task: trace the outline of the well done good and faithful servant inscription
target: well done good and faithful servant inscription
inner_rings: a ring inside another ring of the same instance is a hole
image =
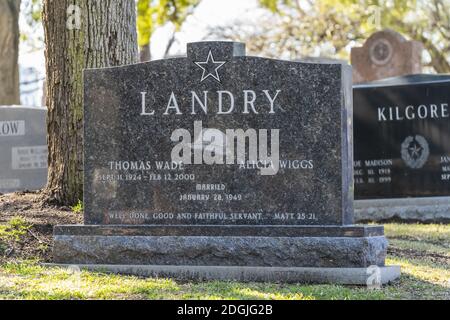
[[[245,45],[231,42],[201,42],[188,45],[187,58],[176,58],[116,68],[85,71],[85,218],[87,224],[192,224],[303,225],[344,224],[351,223],[352,183],[350,123],[350,93],[344,91],[342,83],[349,71],[345,65],[292,62],[245,56]]]

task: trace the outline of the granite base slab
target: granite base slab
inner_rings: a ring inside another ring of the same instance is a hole
[[[300,226],[292,225],[193,225],[59,225],[54,227],[54,235],[91,236],[179,236],[248,236],[271,237],[359,237],[384,236],[384,227],[375,225],[348,225],[344,226],[322,225],[302,225]]]
[[[424,198],[413,198],[391,199],[361,200],[354,201],[355,211],[355,221],[377,221],[381,222],[385,221],[396,220],[415,221],[427,223],[450,223],[450,197],[428,197]]]
[[[58,264],[142,265],[181,266],[267,267],[304,267],[327,268],[365,268],[375,265],[380,267],[384,266],[388,243],[383,234],[383,228],[364,226],[280,227],[274,229],[267,235],[261,234],[267,227],[229,226],[230,235],[224,235],[224,226],[205,226],[201,227],[175,226],[59,226],[54,229],[54,262]],[[239,234],[238,231],[246,231]]]
[[[291,283],[312,283],[358,285],[381,285],[389,283],[400,277],[400,266],[395,266],[372,268],[322,268],[288,267],[251,267],[237,266],[233,267],[227,266],[190,266],[132,265],[102,265],[96,264],[92,265],[87,264],[83,265],[76,265],[81,270],[86,270],[119,274],[134,275],[146,277],[171,278],[175,278],[181,280],[192,280],[196,281],[215,280],[227,280],[246,282],[268,282]],[[47,266],[69,268],[73,271],[74,265],[62,264],[44,264]],[[376,274],[375,281],[370,277]]]

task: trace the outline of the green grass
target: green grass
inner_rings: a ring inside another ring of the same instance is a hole
[[[385,224],[385,231],[386,235],[390,238],[411,240],[421,242],[423,241],[431,243],[444,244],[450,249],[450,225],[440,224]]]
[[[71,210],[75,213],[82,213],[83,211],[83,202],[80,200],[78,200],[77,204],[71,207]]]
[[[30,226],[25,220],[19,217],[16,217],[11,219],[8,223],[4,225],[0,225],[0,257],[6,254],[12,248],[11,244],[20,241],[21,237],[25,235]]]
[[[13,217],[7,224],[3,225],[0,225],[0,241],[19,241],[21,237],[25,234],[30,227],[30,226],[23,218],[17,217]]]
[[[141,278],[130,276],[112,275],[86,271],[76,272],[59,268],[48,268],[40,266],[37,261],[8,262],[0,265],[0,299],[293,299],[297,300],[328,299],[450,299],[450,268],[449,264],[450,250],[450,226],[388,224],[385,230],[390,239],[391,247],[387,264],[402,266],[402,275],[401,279],[378,290],[370,290],[364,287],[331,285],[295,285],[268,283],[245,283],[218,281],[202,282],[179,282],[168,279]]]

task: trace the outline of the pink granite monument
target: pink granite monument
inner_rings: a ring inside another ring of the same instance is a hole
[[[422,69],[421,57],[423,49],[422,43],[415,41],[408,41],[400,34],[392,30],[384,30],[372,34],[366,41],[362,47],[356,47],[351,49],[351,63],[353,67],[353,82],[356,83],[368,82],[391,77],[421,73]]]

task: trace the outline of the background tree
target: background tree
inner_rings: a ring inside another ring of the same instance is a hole
[[[450,0],[398,0],[394,1],[374,0],[259,0],[260,5],[271,13],[261,19],[258,26],[253,27],[242,23],[224,27],[217,30],[211,30],[211,34],[233,40],[244,41],[248,44],[249,51],[258,54],[294,59],[306,56],[319,56],[324,55],[348,60],[351,47],[362,45],[371,33],[387,28],[395,30],[409,38],[422,42],[429,56],[426,64],[434,71],[440,73],[450,73]]]
[[[19,24],[20,0],[0,0],[0,105],[9,105],[20,104],[19,71],[18,65],[19,45]]]
[[[82,150],[83,92],[82,69],[87,68],[94,68],[107,67],[137,62],[136,6],[134,0],[44,0],[43,19],[45,37],[46,79],[48,118],[47,122],[48,130],[49,165],[48,182],[45,194],[45,199],[47,203],[70,205],[75,203],[82,198],[83,174]]]
[[[41,37],[42,19],[42,8],[43,4],[42,0],[21,0],[21,12],[27,27],[20,30],[20,41],[25,42],[27,47],[32,51],[39,51],[44,49],[44,40],[42,35]]]
[[[312,1],[308,4],[302,0],[302,6],[296,1],[283,1],[266,0],[260,1],[264,8],[270,11],[258,19],[258,24],[249,24],[244,21],[238,21],[230,25],[210,30],[210,36],[245,42],[249,53],[271,57],[289,59],[293,60],[311,56],[326,56],[344,59],[348,57],[346,49],[349,44],[364,39],[365,35],[358,25],[358,18],[350,16],[345,12],[333,11],[324,11]]]
[[[326,0],[322,2],[323,10],[329,11],[334,9],[342,12],[346,12],[355,17],[360,17],[360,28],[366,35],[382,29],[389,28],[399,32],[409,38],[422,42],[430,57],[429,66],[439,73],[446,73],[450,72],[450,0],[398,0],[394,1],[380,0],[340,0],[336,6],[336,1]]]
[[[191,15],[201,0],[138,0],[137,4],[138,16],[137,22],[138,32],[138,40],[140,51],[140,61],[149,61],[151,57],[150,45],[151,37],[157,27],[170,23],[174,26],[174,31],[167,43],[164,56],[168,55],[171,47],[175,40],[176,31],[177,33],[188,16]]]

